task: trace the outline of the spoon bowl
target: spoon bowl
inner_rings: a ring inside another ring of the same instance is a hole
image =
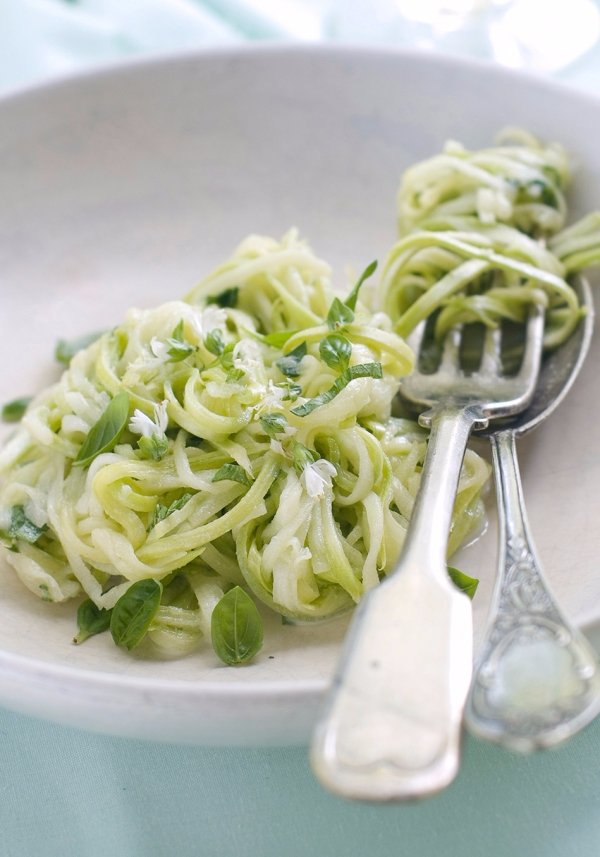
[[[600,677],[595,653],[586,639],[562,613],[545,580],[528,526],[516,450],[516,439],[533,430],[557,408],[572,387],[587,355],[592,338],[594,315],[591,291],[586,281],[578,277],[575,287],[585,313],[573,335],[543,362],[534,396],[528,408],[502,424],[485,430],[491,441],[495,473],[499,526],[499,569],[490,613],[465,712],[466,725],[474,734],[523,752],[554,745],[569,738],[591,721],[600,712]]]

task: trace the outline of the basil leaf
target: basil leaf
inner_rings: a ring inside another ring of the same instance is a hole
[[[253,601],[241,587],[235,586],[220,599],[212,612],[211,621],[211,635],[213,648],[218,657],[227,665],[237,665],[247,662],[261,649],[263,641],[263,629],[261,616]]]
[[[176,326],[173,331],[170,338],[165,341],[168,346],[167,353],[169,356],[169,362],[180,362],[197,350],[196,347],[186,341],[184,334],[184,321],[182,318]]]
[[[344,370],[329,389],[316,397],[295,408],[291,408],[291,412],[302,417],[307,415],[317,408],[328,403],[336,396],[353,380],[366,377],[377,378],[383,378],[381,363],[369,363],[367,364],[358,364]]]
[[[234,370],[234,365],[233,361],[234,359],[233,354],[234,346],[232,343],[228,343],[219,357],[218,361],[225,370]]]
[[[173,363],[176,362],[180,362],[192,354],[196,349],[196,347],[189,343],[171,338],[167,340],[168,347],[167,352],[169,356],[169,362]]]
[[[55,360],[58,362],[68,366],[75,354],[91,345],[103,335],[105,331],[93,332],[71,340],[59,339],[56,344],[54,354]]]
[[[6,403],[2,406],[1,417],[4,422],[16,422],[21,419],[27,407],[31,401],[33,397],[22,397]]]
[[[216,304],[220,307],[225,308],[234,308],[237,304],[239,291],[239,287],[234,287],[227,289],[218,294],[207,298],[207,304]]]
[[[110,621],[110,629],[113,639],[116,644],[129,650],[133,649],[141,642],[158,610],[162,593],[162,584],[152,578],[136,581],[118,600],[112,610]]]
[[[160,462],[167,452],[169,447],[169,443],[168,438],[164,435],[154,434],[151,436],[141,436],[138,441],[138,447],[145,458]]]
[[[307,347],[305,341],[288,354],[276,361],[276,365],[284,376],[288,377],[295,378],[301,374],[300,364],[307,351]]]
[[[32,522],[26,515],[22,505],[17,505],[12,507],[11,512],[11,522],[9,527],[8,534],[11,539],[24,541],[34,545],[38,540],[48,529],[47,525],[39,527]]]
[[[260,417],[260,423],[265,433],[272,438],[283,432],[288,424],[284,415],[279,413],[269,413]]]
[[[294,444],[292,456],[293,456],[293,464],[296,471],[301,474],[307,464],[313,464],[317,459],[314,453],[300,442],[295,442]]]
[[[302,388],[299,384],[291,382],[287,384],[286,393],[283,397],[283,401],[295,401],[302,393]]]
[[[331,334],[322,340],[319,346],[319,352],[322,360],[330,367],[343,372],[348,366],[352,351],[352,346],[349,340],[345,337],[338,334]]]
[[[126,426],[129,415],[129,394],[124,391],[116,395],[111,401],[100,418],[92,427],[81,447],[73,464],[80,466],[88,466],[99,454],[113,450],[118,442]]]
[[[189,500],[194,496],[192,493],[186,492],[179,498],[175,500],[168,506],[164,504],[157,504],[154,511],[148,530],[152,529],[157,524],[169,516],[174,512],[182,509]]]
[[[453,567],[448,566],[447,570],[450,578],[455,585],[472,599],[474,596],[478,587],[479,580],[468,575]]]
[[[91,599],[87,599],[80,604],[77,613],[77,619],[78,631],[73,640],[74,644],[79,644],[91,637],[107,630],[110,626],[112,610],[99,608]]]
[[[224,351],[225,345],[221,331],[217,328],[208,333],[204,341],[205,346],[207,350],[217,356],[221,355]]]
[[[361,275],[350,293],[344,302],[351,310],[355,309],[360,288],[367,279],[372,276],[376,269],[378,264],[376,260],[373,260],[365,269]]]
[[[343,325],[351,323],[354,319],[354,313],[350,307],[349,307],[338,298],[337,297],[333,300],[327,316],[327,323],[330,329],[337,329]]]
[[[539,202],[553,208],[558,208],[558,199],[553,189],[544,181],[537,179],[527,183],[526,187],[530,198],[536,202]]]
[[[184,335],[184,320],[180,318],[180,320],[174,329],[171,335],[172,339],[178,342],[183,342],[185,338]]]
[[[227,480],[234,481],[246,486],[250,486],[251,484],[247,474],[240,465],[232,463],[228,463],[219,468],[213,477],[212,482],[224,481]]]

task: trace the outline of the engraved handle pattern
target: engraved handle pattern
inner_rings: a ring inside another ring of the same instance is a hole
[[[474,733],[521,751],[553,745],[568,738],[592,720],[600,710],[600,682],[596,656],[586,639],[564,617],[552,596],[546,583],[529,533],[518,467],[514,432],[507,430],[492,436],[499,514],[500,565],[492,609],[466,709],[466,723]]]

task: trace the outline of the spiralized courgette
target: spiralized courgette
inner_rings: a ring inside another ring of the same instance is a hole
[[[506,320],[521,323],[533,302],[546,305],[545,347],[552,350],[566,340],[577,325],[581,312],[575,292],[568,283],[568,276],[600,261],[600,214],[595,213],[564,229],[567,210],[565,194],[569,181],[569,167],[566,153],[558,144],[544,145],[527,132],[508,128],[497,147],[472,152],[455,142],[447,143],[443,153],[410,168],[403,177],[398,196],[398,221],[400,238],[387,257],[381,279],[381,306],[393,320],[395,332],[407,337],[422,320],[435,317],[435,336],[440,340],[455,324],[480,322],[491,328]]]
[[[183,655],[211,636],[211,612],[230,588],[241,584],[275,611],[295,621],[323,619],[351,607],[392,568],[400,552],[419,481],[427,438],[415,423],[390,416],[400,377],[412,370],[414,355],[383,313],[373,314],[356,288],[345,303],[333,293],[330,270],[292,230],[280,241],[253,235],[182,301],[171,301],[153,309],[129,311],[123,323],[77,354],[58,383],[31,402],[15,435],[0,453],[0,526],[3,557],[32,592],[54,603],[86,594],[98,611],[111,610],[139,581],[160,581],[160,605],[148,626],[148,635],[161,650]],[[481,489],[488,476],[488,465],[473,452],[466,453],[450,542],[453,550],[482,521]]]

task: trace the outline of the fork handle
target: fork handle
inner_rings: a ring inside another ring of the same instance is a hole
[[[314,736],[311,759],[315,774],[326,787],[343,796],[371,800],[399,800],[422,796],[439,790],[453,779],[458,768],[460,725],[472,668],[472,624],[470,600],[449,582],[446,567],[446,553],[449,527],[464,453],[471,428],[479,417],[472,409],[456,409],[431,414],[432,428],[419,491],[401,559],[394,574],[364,598],[355,615],[325,709]]]
[[[556,744],[568,738],[593,719],[600,710],[600,681],[596,656],[591,646],[580,632],[570,624],[557,605],[545,581],[528,526],[516,451],[514,431],[506,430],[491,436],[498,504],[500,549],[498,577],[484,641],[476,667],[466,712],[466,724],[477,735],[523,752]]]

